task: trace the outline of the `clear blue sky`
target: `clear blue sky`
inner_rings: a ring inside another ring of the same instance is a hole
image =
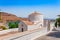
[[[0,0],[0,8],[1,10],[0,11],[11,13],[16,15],[20,17],[26,17],[30,14],[35,11],[39,12],[43,14],[45,18],[56,18],[56,15],[60,14],[60,0]]]

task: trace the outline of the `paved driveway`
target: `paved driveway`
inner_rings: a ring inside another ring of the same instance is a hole
[[[40,37],[34,40],[60,40],[60,32],[56,31],[57,32],[52,32],[44,36]]]

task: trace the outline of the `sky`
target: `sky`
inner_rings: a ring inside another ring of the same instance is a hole
[[[55,19],[57,16],[58,15],[60,14],[60,0],[0,0],[0,11],[9,13],[17,15],[19,17],[29,17],[27,16],[35,11],[40,13],[44,15],[44,18],[48,18]]]

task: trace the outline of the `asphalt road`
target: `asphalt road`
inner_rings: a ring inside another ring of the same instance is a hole
[[[34,40],[60,40],[60,32],[56,31],[54,32],[52,32],[44,36],[42,36]]]

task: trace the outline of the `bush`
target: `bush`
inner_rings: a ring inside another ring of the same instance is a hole
[[[20,22],[17,21],[15,22],[9,22],[8,24],[10,29],[11,28],[18,28],[18,23]]]
[[[7,30],[8,28],[4,26],[1,26],[1,27],[3,30]]]
[[[15,24],[10,24],[10,27],[8,28],[16,28]]]
[[[16,27],[17,29],[18,27],[19,22],[17,21],[14,22]]]

